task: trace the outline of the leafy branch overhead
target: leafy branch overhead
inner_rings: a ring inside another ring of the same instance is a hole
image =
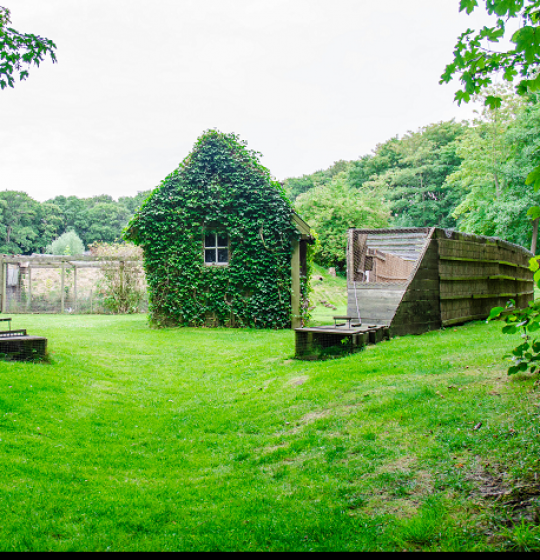
[[[34,64],[38,66],[49,55],[53,63],[57,62],[55,51],[57,47],[54,42],[38,35],[21,33],[10,27],[11,21],[11,13],[9,9],[0,6],[0,90],[9,87],[14,87],[17,76],[22,81],[28,77],[29,73],[28,68]]]
[[[512,83],[518,80],[516,91],[520,96],[540,92],[540,0],[485,0],[485,7],[488,14],[496,19],[492,26],[484,26],[479,32],[469,29],[460,36],[454,51],[454,62],[448,65],[440,83],[449,83],[455,76],[459,76],[462,88],[455,93],[458,104],[471,101],[473,97],[494,83],[495,76],[502,76],[503,80]],[[460,11],[471,15],[479,5],[479,0],[460,0]],[[534,185],[535,191],[540,190],[540,165],[527,177],[527,185]],[[500,108],[503,102],[499,95],[488,95],[485,100],[485,104],[492,109]],[[505,50],[500,48],[503,41],[509,41],[514,46]],[[540,152],[535,155],[540,160]]]
[[[522,95],[531,92],[540,91],[540,0],[485,0],[487,13],[497,19],[492,26],[484,26],[479,32],[469,29],[460,36],[454,51],[454,62],[448,65],[440,83],[449,83],[455,76],[459,76],[463,88],[456,92],[456,99],[459,104],[470,101],[474,95],[478,94],[486,87],[492,84],[494,76],[499,75],[507,82],[513,82],[518,78],[517,92]],[[479,0],[460,0],[460,11],[470,14],[479,6]],[[501,101],[498,96],[489,96],[486,100],[486,104],[493,108],[500,106]],[[502,42],[509,40],[514,46],[505,51],[497,48]]]

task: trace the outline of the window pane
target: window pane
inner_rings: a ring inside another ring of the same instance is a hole
[[[213,264],[216,263],[216,251],[215,249],[211,249],[209,250],[205,250],[205,263],[209,264]]]
[[[216,247],[216,235],[212,233],[213,234],[206,234],[205,237],[205,247],[208,248]]]
[[[228,236],[225,234],[219,234],[218,237],[218,247],[225,248],[223,247],[228,247]]]
[[[219,249],[218,252],[218,262],[221,264],[228,263],[229,258],[229,254],[228,249]]]

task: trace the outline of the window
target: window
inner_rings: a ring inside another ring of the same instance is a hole
[[[225,266],[229,264],[229,239],[227,234],[223,232],[211,232],[205,234],[204,251],[205,265]]]

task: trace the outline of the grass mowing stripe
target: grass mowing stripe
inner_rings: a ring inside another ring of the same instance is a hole
[[[14,323],[50,340],[51,364],[16,364],[0,362],[0,512],[0,549],[5,550],[467,550],[535,549],[538,526],[521,527],[512,511],[484,494],[486,478],[509,490],[520,485],[534,488],[540,448],[537,378],[507,379],[500,358],[512,342],[496,325],[475,324],[416,337],[400,338],[340,360],[316,363],[293,361],[294,341],[292,332],[177,329],[150,330],[144,317],[19,316]],[[515,531],[500,522],[506,516],[515,520]]]

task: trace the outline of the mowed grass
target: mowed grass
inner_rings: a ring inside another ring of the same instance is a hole
[[[233,550],[350,551],[403,550],[540,550],[537,508],[540,445],[538,377],[509,380],[501,357],[515,341],[500,333],[500,325],[477,323],[454,329],[385,342],[358,355],[325,362],[293,361],[294,335],[289,331],[149,329],[145,317],[63,316],[17,316],[13,326],[48,338],[51,360],[48,364],[0,363],[0,550],[15,550]]]
[[[312,290],[310,297],[310,303],[312,308],[310,326],[323,325],[334,325],[334,316],[342,316],[347,315],[347,282],[346,278],[340,276],[334,277],[329,274],[328,270],[317,265],[313,265],[313,273],[311,282]]]

